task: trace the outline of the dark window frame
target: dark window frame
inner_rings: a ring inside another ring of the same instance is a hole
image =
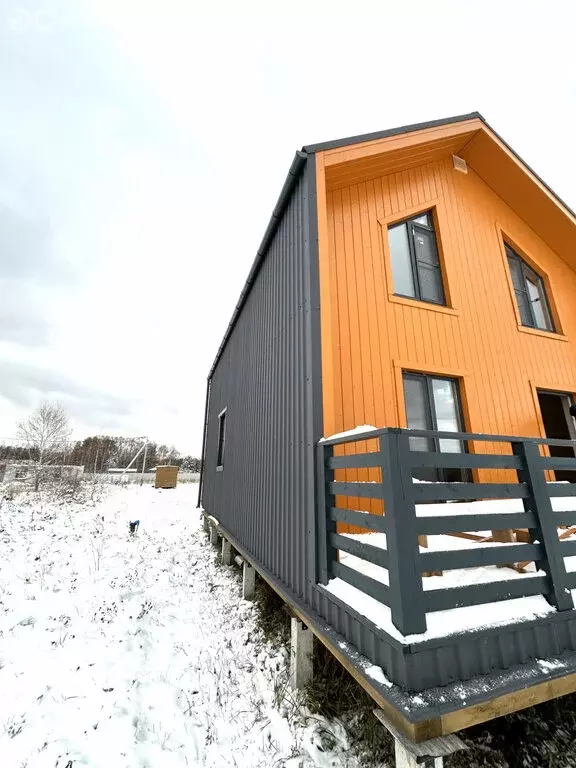
[[[224,408],[218,415],[218,431],[217,454],[217,463],[216,470],[220,472],[223,471],[224,465],[224,458],[226,439],[226,424],[227,408]]]
[[[391,222],[387,226],[388,246],[390,253],[390,259],[391,277],[394,295],[400,297],[433,305],[447,307],[448,305],[446,288],[444,278],[444,267],[441,256],[441,251],[439,243],[437,220],[434,209],[427,209],[398,221]],[[421,279],[418,269],[418,260],[415,242],[415,237],[418,230],[422,231],[427,235],[433,235],[438,265],[425,264],[427,267],[436,269],[439,276],[439,284],[442,297],[442,301],[436,301],[432,299],[422,297]],[[390,230],[402,226],[406,226],[411,270],[415,296],[400,293],[395,290],[393,267],[393,258],[390,245],[389,234]],[[415,220],[423,216],[427,216],[430,223],[425,225]]]
[[[561,397],[565,397],[569,403],[568,408],[576,403],[576,395],[572,392],[568,390],[555,390],[546,388],[536,387],[536,393],[538,397],[541,394]],[[571,435],[570,439],[576,440],[576,418],[571,415],[568,410],[566,414],[568,425],[568,429]]]
[[[508,267],[510,274],[515,301],[521,325],[536,330],[551,333],[557,333],[556,325],[553,314],[544,277],[523,258],[510,243],[504,241],[504,245]],[[530,278],[532,283],[537,286],[545,320],[547,320],[549,327],[539,326],[532,306],[534,301],[530,296],[527,284]],[[524,288],[518,288],[514,280],[513,263],[519,268]],[[528,317],[523,317],[522,305],[518,298],[518,293],[523,294]]]
[[[430,373],[426,373],[410,370],[402,370],[402,382],[404,391],[404,379],[410,379],[424,381],[427,396],[424,404],[428,421],[432,424],[431,431],[439,431],[435,404],[432,380],[448,381],[455,384],[456,402],[456,413],[459,431],[466,432],[466,428],[461,394],[460,379],[456,376],[449,376]],[[455,482],[451,475],[455,471],[440,468],[431,471],[436,473],[438,482]],[[471,471],[466,469],[456,470],[461,476],[460,482],[471,482],[473,479]],[[440,452],[440,438],[432,437],[433,451]],[[469,453],[468,441],[461,441],[462,447],[462,453]],[[406,403],[404,407],[407,420]]]

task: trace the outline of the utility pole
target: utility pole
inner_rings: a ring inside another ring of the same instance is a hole
[[[147,437],[142,437],[137,439],[142,439],[145,441],[128,465],[123,471],[120,476],[120,480],[123,477],[127,470],[131,468],[142,452],[143,451],[147,451],[147,447],[148,441]]]
[[[146,441],[144,447],[144,452],[142,468],[141,476],[140,481],[140,486],[144,485],[143,484],[144,473],[146,468],[147,452],[148,446],[148,442],[146,437],[145,439]]]

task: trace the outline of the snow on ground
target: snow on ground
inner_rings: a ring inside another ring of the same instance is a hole
[[[253,606],[241,599],[237,572],[220,566],[206,540],[195,505],[196,485],[184,485],[167,492],[148,487],[106,487],[103,498],[94,502],[60,502],[26,493],[0,505],[0,691],[0,765],[4,768],[172,768],[190,766],[254,768],[358,765],[348,750],[346,734],[338,723],[329,723],[290,704],[294,697],[285,696],[285,654],[256,642],[259,638]],[[128,536],[127,522],[139,518],[141,528],[135,537]]]

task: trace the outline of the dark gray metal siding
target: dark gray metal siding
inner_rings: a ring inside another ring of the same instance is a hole
[[[310,598],[313,580],[315,536],[314,515],[314,444],[321,435],[320,380],[316,381],[321,351],[312,349],[312,344],[319,344],[319,305],[317,277],[315,189],[315,165],[313,156],[305,162],[250,290],[212,373],[208,412],[202,498],[203,507],[213,515],[244,545],[254,558],[267,568],[298,596]],[[216,472],[218,415],[225,407],[226,411],[226,439],[223,471]]]
[[[347,640],[346,652],[361,671],[365,660],[356,659],[354,649],[384,669],[384,673],[403,690],[419,691],[524,665],[532,660],[576,650],[576,611],[564,612],[535,621],[404,646],[316,584],[315,563],[315,472],[314,447],[322,432],[321,393],[321,365],[314,155],[295,162],[266,238],[215,362],[210,379],[205,439],[202,504],[283,589],[287,599],[304,611],[335,644]],[[218,413],[227,408],[224,471],[216,472]],[[403,703],[398,688],[380,688],[411,720],[419,715]],[[514,680],[507,684],[513,690],[526,684]],[[444,687],[440,702],[449,701]]]

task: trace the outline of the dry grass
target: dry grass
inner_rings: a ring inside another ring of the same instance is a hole
[[[470,729],[460,734],[470,749],[445,759],[445,768],[576,768],[576,695],[561,698],[538,706]],[[312,714],[319,714],[329,719],[337,719],[345,726],[355,751],[365,766],[393,766],[393,740],[373,714],[375,703],[324,646],[316,641],[314,653],[314,679],[304,691],[302,701]],[[290,640],[290,621],[281,599],[265,582],[258,580],[256,596],[259,624],[263,639],[275,647],[288,647]]]
[[[466,751],[456,754],[445,760],[446,768],[576,768],[576,695],[570,695],[469,729],[460,735],[470,748]]]
[[[336,718],[342,722],[346,728],[355,752],[366,766],[375,766],[391,764],[394,750],[392,738],[374,715],[375,704],[372,699],[339,662],[321,643],[317,642],[314,649],[314,679],[305,690],[305,701],[311,712],[321,714],[328,718]]]
[[[254,604],[257,611],[259,628],[264,642],[275,648],[288,647],[290,640],[290,619],[284,608],[284,602],[268,584],[261,579],[257,579],[256,584]]]
[[[314,647],[314,679],[304,690],[298,700],[313,714],[318,714],[330,720],[337,719],[345,726],[355,752],[366,766],[386,765],[393,754],[393,741],[373,714],[375,706],[373,701],[334,657],[321,643],[315,642]],[[276,648],[284,647],[288,650],[290,639],[290,619],[285,609],[283,600],[262,580],[257,581],[255,604],[258,614],[258,624],[264,641]],[[285,705],[286,692],[280,697]],[[281,680],[288,679],[285,674]]]

